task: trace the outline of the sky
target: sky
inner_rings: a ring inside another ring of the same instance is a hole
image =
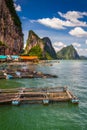
[[[65,47],[72,44],[78,52],[80,56],[81,55],[87,56],[87,0],[14,0],[14,5],[18,15],[19,16],[22,23],[22,28],[24,35],[24,42],[26,46],[26,41],[28,37],[28,34],[29,30],[33,30],[40,38],[47,37],[49,37],[56,52]]]

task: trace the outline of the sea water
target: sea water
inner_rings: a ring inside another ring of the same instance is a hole
[[[60,63],[52,61],[51,65],[50,67],[49,63],[45,65],[42,64],[34,65],[33,66],[36,71],[41,71],[45,73],[53,74],[58,76],[58,78],[53,78],[43,79],[37,78],[39,79],[20,79],[0,80],[0,88],[7,88],[26,87],[48,87],[67,86],[79,99],[80,100],[79,105],[75,105],[70,103],[58,103],[50,104],[47,106],[45,106],[41,104],[31,104],[33,105],[27,104],[23,104],[19,106],[5,105],[0,105],[0,130],[87,130],[87,61],[75,61],[69,60],[71,61],[60,61]]]

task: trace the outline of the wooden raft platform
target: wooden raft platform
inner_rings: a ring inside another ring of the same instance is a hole
[[[79,101],[71,92],[64,87],[58,87],[54,88],[23,88],[7,89],[0,89],[0,104],[7,104],[18,105],[22,103],[40,103],[47,104],[55,102],[66,102],[71,101],[73,103],[78,103]]]
[[[12,69],[8,69],[4,70],[0,70],[0,79],[13,79],[26,78],[57,78],[57,76],[56,75],[41,73],[43,72],[32,71],[28,69],[22,70],[24,69],[11,70]]]

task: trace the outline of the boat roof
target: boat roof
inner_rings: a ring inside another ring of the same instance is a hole
[[[0,55],[0,59],[6,59],[8,57],[5,55]]]
[[[20,57],[17,55],[11,55],[11,58],[16,59]]]

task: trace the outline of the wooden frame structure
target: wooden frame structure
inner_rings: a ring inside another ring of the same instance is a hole
[[[19,105],[21,103],[30,103],[28,104],[35,103],[40,103],[47,104],[55,102],[69,102],[73,100],[73,99],[77,102],[72,102],[74,103],[78,103],[79,101],[79,100],[77,101],[77,97],[76,97],[68,90],[64,87],[57,87],[55,88],[23,88],[7,89],[1,89],[0,92],[0,104],[7,104],[9,103],[13,105]]]

